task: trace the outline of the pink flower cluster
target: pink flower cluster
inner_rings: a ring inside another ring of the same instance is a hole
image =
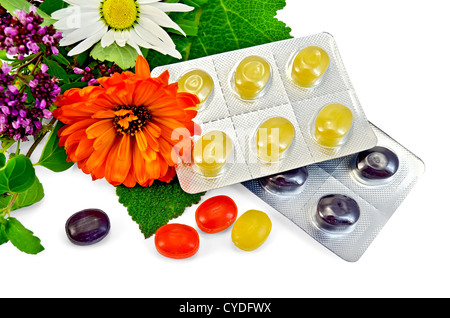
[[[55,77],[50,77],[47,73],[48,67],[43,63],[40,70],[29,83],[30,90],[35,101],[34,105],[27,102],[29,95],[15,85],[15,76],[9,74],[12,67],[4,62],[0,69],[0,137],[3,139],[28,140],[27,136],[38,134],[42,128],[42,119],[48,119],[52,117],[52,113],[50,109],[51,104],[55,101],[61,90]]]
[[[9,55],[14,56],[21,60],[28,54],[36,53],[40,50],[39,45],[42,44],[45,48],[45,55],[58,54],[57,47],[62,36],[62,32],[56,32],[53,26],[41,26],[43,18],[36,14],[36,7],[31,6],[29,14],[22,10],[15,11],[16,16],[12,16],[0,5],[0,50],[5,50]]]

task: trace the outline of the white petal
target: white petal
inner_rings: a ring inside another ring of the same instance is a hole
[[[102,1],[103,0],[63,0],[66,2],[72,5],[78,5],[84,8],[89,7],[95,7],[93,6],[99,7],[99,6]]]
[[[129,39],[127,43],[137,51],[138,55],[143,55],[139,47],[133,40]]]
[[[127,43],[130,38],[130,32],[128,31],[114,31],[114,37],[115,41],[120,47],[124,47]]]
[[[154,50],[159,52],[165,55],[167,55],[167,54],[179,59],[182,57],[180,53],[176,50],[175,46],[169,46],[167,45],[163,42],[159,40],[150,42],[148,40],[150,36],[152,36],[148,31],[142,28],[142,26],[138,25],[137,25],[134,30],[136,31],[136,36],[140,37],[142,39],[134,42],[139,43],[140,46],[146,48]],[[134,39],[134,36],[132,32],[130,34]],[[148,43],[143,43],[142,41],[146,42]]]
[[[153,3],[152,6],[164,12],[187,12],[191,11],[196,8],[184,4],[178,3],[172,3],[156,2],[158,3]]]
[[[142,15],[139,19],[139,25],[149,32],[155,37],[159,38],[162,41],[167,45],[170,46],[175,46],[172,39],[167,32],[163,29],[157,24],[150,19],[145,16],[146,15]]]
[[[64,30],[77,29],[88,24],[92,24],[100,19],[100,15],[98,11],[85,11],[87,12],[74,13],[54,23],[54,27],[58,30]]]
[[[184,35],[185,35],[184,31],[165,13],[162,11],[152,6],[148,5],[146,6],[142,6],[140,9],[141,17],[142,17],[146,16],[159,25],[165,27],[172,28],[179,31],[180,32]]]
[[[140,37],[138,33],[137,33],[135,29],[131,29],[133,30],[130,30],[130,40],[132,41],[141,47],[147,48],[151,48],[151,44],[146,41]]]
[[[70,45],[85,39],[96,33],[101,30],[105,27],[105,24],[100,19],[93,24],[89,24],[74,31],[65,37],[61,38],[60,44],[63,46]]]
[[[146,4],[155,3],[161,1],[159,0],[139,0],[137,1],[139,5]]]
[[[101,30],[97,32],[85,40],[80,43],[69,52],[68,55],[71,56],[79,54],[85,51],[91,47],[100,40],[107,30],[107,26],[104,26]]]
[[[147,42],[151,45],[161,47],[159,46],[174,47],[175,45],[176,44],[171,45],[173,44],[168,45],[156,36],[151,32],[146,29],[144,25],[138,24],[140,25],[136,25],[134,29],[139,36],[146,42]]]
[[[110,30],[104,34],[101,40],[101,43],[102,47],[106,47],[111,45],[114,41],[114,35],[115,31],[111,29],[112,30]]]

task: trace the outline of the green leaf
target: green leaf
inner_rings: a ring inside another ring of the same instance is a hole
[[[286,5],[285,0],[222,0],[208,2],[200,8],[191,12],[182,18],[199,21],[198,37],[187,37],[171,35],[184,60],[187,60],[258,45],[291,38],[291,29],[283,22],[275,18],[277,11],[283,9]],[[152,68],[177,62],[180,60],[166,56],[154,51],[150,51],[147,57]]]
[[[2,220],[0,220],[0,245],[1,245],[9,241],[6,235],[5,227],[3,223],[2,224]],[[3,221],[6,222],[6,221],[7,220]]]
[[[62,122],[58,122],[48,138],[43,150],[40,158],[37,164],[47,168],[48,169],[55,172],[61,172],[66,170],[70,168],[74,163],[67,160],[67,154],[64,148],[59,146],[59,139],[57,135],[58,130],[64,125]]]
[[[50,76],[54,76],[62,80],[66,83],[68,82],[68,75],[66,71],[56,62],[52,60],[45,58],[42,62],[48,66],[48,73]]]
[[[45,249],[41,244],[39,238],[33,235],[33,232],[27,229],[15,218],[9,217],[6,222],[5,231],[7,237],[15,247],[24,252],[30,254],[37,254]]]
[[[96,59],[100,61],[108,61],[115,62],[120,68],[124,69],[128,69],[134,67],[135,65],[138,54],[135,49],[128,45],[121,47],[114,42],[113,44],[107,47],[103,48],[100,42],[95,45],[90,54],[92,58]]]
[[[183,3],[187,5],[192,6],[197,8],[202,6],[208,2],[208,0],[183,0]]]
[[[40,3],[39,9],[50,15],[54,12],[63,8],[64,8],[68,7],[68,3],[67,3],[62,0],[45,0],[41,5]]]
[[[6,162],[6,155],[4,153],[0,153],[0,169],[1,169],[5,166]]]
[[[33,5],[25,0],[0,0],[0,5],[4,7],[9,12],[14,15],[14,13],[17,9],[22,10],[29,12],[29,8]],[[48,14],[43,11],[39,9],[37,9],[36,13],[44,19],[43,24],[44,25],[50,25],[54,24],[57,20],[52,19]]]
[[[82,88],[87,86],[89,84],[85,82],[72,82],[74,83],[67,84],[60,86],[61,90],[61,94],[64,94],[64,92],[70,89],[75,88]]]
[[[19,193],[25,191],[32,186],[35,180],[35,170],[32,163],[29,158],[23,155],[18,155],[9,160],[4,168],[0,170],[0,193],[8,192],[9,193]],[[5,187],[8,190],[4,191]]]
[[[145,238],[152,236],[160,226],[166,224],[172,219],[179,217],[185,210],[188,207],[199,202],[201,198],[205,193],[193,194],[189,194],[183,191],[176,177],[171,183],[165,183],[157,180],[149,187],[143,187],[137,186],[133,188],[128,188],[124,186],[118,186],[115,191],[119,198],[119,202],[127,208],[129,214],[138,225]]]
[[[11,211],[26,207],[36,203],[43,199],[44,195],[44,190],[42,185],[36,176],[35,180],[32,186],[23,192],[19,193],[11,209]],[[9,203],[12,196],[10,195],[0,195],[0,208],[5,208]]]
[[[198,34],[198,23],[194,21],[181,18],[174,20],[174,22],[185,32],[186,36],[197,36]],[[182,33],[177,30],[171,29],[167,29],[169,32],[181,35],[181,34]]]

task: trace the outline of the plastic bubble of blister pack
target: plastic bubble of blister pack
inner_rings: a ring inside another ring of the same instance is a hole
[[[348,76],[333,37],[327,33],[320,33],[306,37],[289,39],[158,67],[152,70],[152,76],[157,76],[168,69],[171,82],[178,82],[179,90],[196,94],[201,102],[198,106],[198,113],[194,120],[201,128],[201,135],[193,136],[194,150],[205,151],[204,155],[198,153],[192,157],[206,161],[205,165],[196,160],[179,162],[176,169],[180,184],[187,193],[197,193],[340,157],[371,148],[376,145],[377,139],[365,115]]]
[[[242,184],[260,198],[289,219],[324,246],[346,261],[353,262],[360,258],[408,194],[424,171],[424,162],[377,127],[372,125],[378,140],[377,146],[364,151],[301,168],[245,182]]]

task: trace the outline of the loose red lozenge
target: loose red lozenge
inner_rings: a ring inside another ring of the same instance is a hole
[[[224,230],[228,228],[236,219],[238,211],[237,207],[234,201],[230,197],[223,195],[212,197],[203,202],[197,209],[195,215],[196,222],[198,226],[203,232],[210,233],[216,233]]]
[[[155,245],[158,252],[165,257],[177,259],[184,259],[193,256],[199,250],[199,236],[197,231],[193,227],[183,224],[173,223],[171,224],[166,224],[158,229],[155,234]]]

